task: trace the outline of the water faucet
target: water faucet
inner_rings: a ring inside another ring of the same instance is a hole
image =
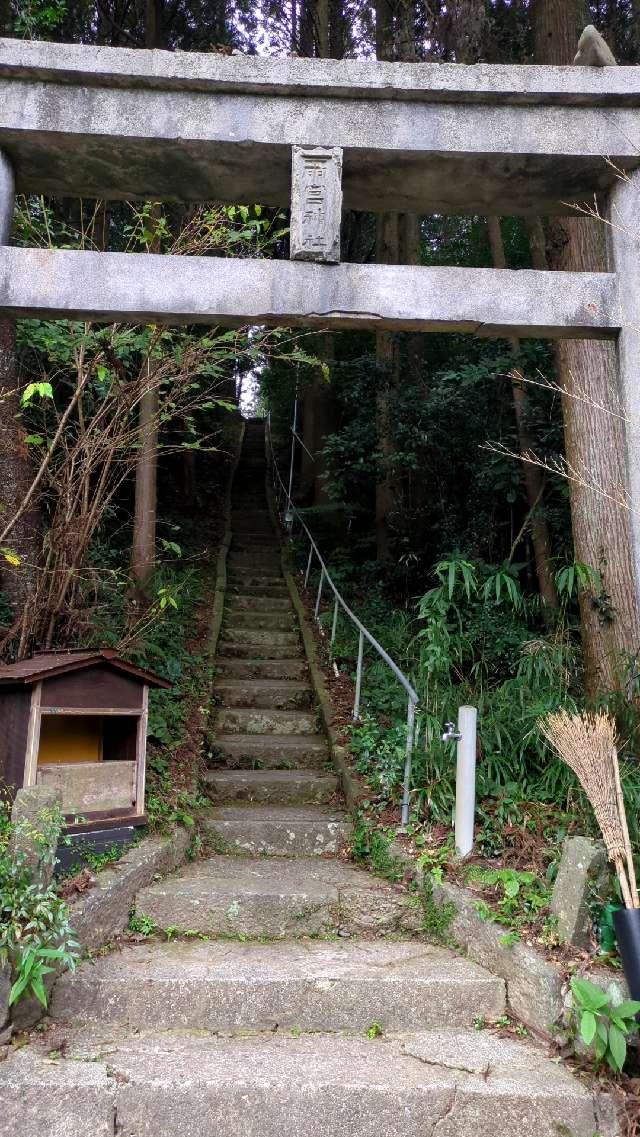
[[[455,723],[448,721],[444,725],[444,729],[441,737],[443,742],[459,742],[462,738],[462,734],[456,727]]]

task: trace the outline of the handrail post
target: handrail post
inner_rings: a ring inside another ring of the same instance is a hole
[[[305,590],[308,586],[308,583],[312,560],[313,554],[313,546],[314,545],[310,544],[309,553],[306,570],[304,583]]]
[[[330,642],[333,646],[336,636],[338,615],[339,605],[337,595],[334,602],[334,610],[332,623],[331,638]]]
[[[410,696],[408,701],[407,716],[407,733],[403,787],[403,792],[401,812],[401,832],[406,831],[409,820],[409,814],[411,783],[411,778],[415,737],[416,701]]]
[[[320,606],[323,586],[324,580],[324,568],[321,568],[319,584],[318,589],[315,606],[315,619],[318,620],[319,616]]]
[[[360,716],[360,707],[363,661],[364,637],[362,629],[359,634],[359,640],[357,664],[356,677],[356,686],[353,716],[354,721],[358,720]]]

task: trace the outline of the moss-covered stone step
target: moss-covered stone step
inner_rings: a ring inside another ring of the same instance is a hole
[[[232,604],[237,597],[257,598],[274,597],[292,603],[284,580],[261,580],[252,576],[253,583],[249,583],[245,580],[233,580],[233,574],[226,581],[226,604]]]
[[[227,851],[244,855],[269,856],[323,856],[340,854],[350,839],[352,827],[347,815],[339,810],[315,806],[271,805],[260,806],[217,806],[198,815],[202,829],[209,832],[215,845]]]
[[[338,787],[338,778],[333,774],[302,768],[285,770],[266,769],[241,771],[226,769],[208,770],[205,774],[205,781],[209,795],[217,802],[242,802],[296,804],[323,804],[329,802],[336,794]]]
[[[281,680],[305,680],[308,676],[308,667],[306,660],[298,658],[276,660],[266,659],[244,659],[217,657],[215,665],[217,674],[221,676],[235,677],[244,679]]]
[[[295,735],[226,733],[220,732],[215,735],[214,742],[218,755],[229,767],[236,768],[318,768],[329,762],[328,743],[322,734]]]
[[[278,559],[280,556],[280,545],[274,534],[270,540],[266,534],[250,533],[244,533],[236,531],[233,535],[231,547],[231,552],[239,552],[259,556],[265,553]]]
[[[471,1027],[475,1018],[495,1019],[506,1009],[504,984],[481,968],[443,948],[409,941],[331,941],[265,943],[249,942],[172,942],[134,945],[84,964],[57,984],[51,1013],[81,1022],[117,1023],[141,1030],[190,1029],[216,1031],[291,1029],[328,1032],[363,1032],[375,1021],[389,1032]]]
[[[230,578],[241,580],[245,577],[251,577],[258,572],[261,579],[281,579],[282,575],[279,556],[263,554],[255,556],[246,551],[235,553],[231,551],[228,556],[227,561]]]
[[[307,708],[312,704],[313,692],[309,682],[283,679],[245,678],[218,678],[214,683],[213,690],[217,702],[223,707],[252,707],[276,709],[294,709]]]
[[[318,729],[318,715],[316,710],[278,710],[266,708],[222,707],[216,711],[216,731],[223,733],[303,735],[316,733]]]
[[[297,646],[300,642],[300,635],[296,630],[266,629],[261,629],[243,625],[238,625],[225,620],[223,624],[223,636],[225,641],[230,642],[271,646]]]
[[[258,565],[248,569],[239,569],[231,565],[228,572],[228,584],[227,595],[231,597],[234,593],[262,595],[272,595],[289,596],[287,589],[280,573],[266,574],[262,572],[261,567]]]
[[[215,1137],[282,1137],[283,1132],[302,1137],[490,1137],[591,1137],[604,1131],[590,1087],[573,1076],[569,1070],[527,1044],[472,1031],[437,1030],[370,1039],[365,1036],[270,1031],[243,1038],[190,1030],[142,1032],[106,1024],[66,1031],[64,1056],[54,1062],[48,1055],[52,1045],[46,1038],[10,1053],[3,1065],[0,1087],[0,1112],[7,1132],[42,1137],[71,1133],[76,1137],[114,1137],[140,1137],[153,1134],[163,1137]]]
[[[253,594],[243,595],[229,592],[225,608],[229,614],[242,611],[247,611],[256,613],[273,612],[279,611],[293,614],[293,607],[288,596],[273,596],[267,595],[261,596]]]
[[[216,663],[226,658],[263,659],[277,660],[282,659],[288,660],[292,658],[304,656],[303,645],[297,636],[294,643],[275,644],[271,642],[261,642],[263,643],[230,641],[224,638],[219,642]]]
[[[293,608],[273,611],[239,608],[232,602],[225,610],[225,620],[235,628],[252,628],[260,630],[290,631],[296,633],[297,629]]]
[[[321,934],[341,929],[351,933],[412,931],[421,928],[423,918],[416,899],[361,870],[335,859],[295,857],[232,857],[221,855],[191,863],[172,876],[142,889],[136,898],[136,909],[148,917],[161,929],[178,928],[208,935],[287,938]]]
[[[279,547],[279,541],[273,529],[268,521],[260,524],[254,521],[243,520],[232,519],[231,523],[233,543],[244,544],[259,544]]]

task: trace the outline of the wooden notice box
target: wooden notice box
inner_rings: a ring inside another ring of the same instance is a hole
[[[171,682],[124,661],[113,649],[41,652],[29,659],[0,667],[0,778],[14,788],[43,784],[58,788],[70,830],[102,829],[112,824],[144,824],[144,805],[148,695],[150,687],[171,687]]]

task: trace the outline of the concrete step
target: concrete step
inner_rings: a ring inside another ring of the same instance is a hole
[[[204,779],[209,793],[216,802],[243,802],[297,804],[323,804],[329,802],[337,792],[339,779],[333,774],[302,769],[286,770],[249,770],[241,771],[225,769],[207,770]]]
[[[591,1137],[603,1131],[590,1087],[531,1045],[471,1031],[430,1031],[371,1040],[365,1037],[307,1034],[297,1037],[273,1031],[242,1038],[195,1031],[140,1032],[108,1024],[67,1030],[63,1059],[50,1059],[51,1041],[44,1038],[10,1052],[3,1064],[0,1103],[5,1133],[37,1137],[114,1137],[206,1137],[282,1137],[283,1132],[301,1137],[532,1137]]]
[[[302,659],[285,659],[279,660],[222,658],[216,657],[216,668],[218,675],[248,679],[275,680],[305,680],[308,675],[308,667],[306,661]]]
[[[230,606],[239,597],[249,601],[254,600],[259,604],[273,598],[286,601],[292,603],[284,580],[273,582],[272,580],[255,583],[247,583],[242,580],[234,579],[233,574],[228,577],[226,596],[226,601]]]
[[[227,679],[216,679],[213,687],[214,695],[219,704],[226,707],[254,707],[276,709],[293,709],[308,708],[312,702],[313,694],[310,683],[284,679]]]
[[[57,1018],[83,1022],[117,1023],[139,1030],[188,1029],[218,1031],[289,1029],[330,1032],[366,1030],[374,1021],[390,1032],[471,1027],[476,1016],[494,1019],[505,1011],[504,983],[477,966],[442,948],[411,941],[390,942],[383,940],[262,944],[253,942],[172,942],[129,946],[80,966],[75,974],[65,976],[56,986],[50,1013]]]
[[[229,614],[242,612],[261,613],[274,612],[293,613],[294,609],[288,596],[260,596],[252,595],[240,596],[233,594],[228,594],[226,600],[226,610]]]
[[[318,715],[316,709],[288,711],[264,708],[224,707],[216,710],[216,731],[222,734],[231,733],[254,734],[272,734],[295,735],[315,734],[318,729]]]
[[[338,855],[351,838],[352,826],[346,814],[330,808],[268,805],[264,806],[231,806],[217,807],[199,815],[199,823],[228,851],[245,855],[292,856],[310,857],[315,856]]]
[[[227,564],[231,567],[237,567],[241,570],[245,568],[254,572],[258,566],[261,572],[268,574],[281,572],[281,560],[279,550],[275,548],[237,548],[232,546],[229,551]]]
[[[298,631],[293,610],[263,611],[244,609],[238,609],[235,604],[225,607],[225,619],[229,624],[239,628],[253,628],[261,630],[292,631]]]
[[[240,626],[224,621],[222,632],[225,641],[239,643],[272,646],[297,646],[300,642],[300,637],[298,631],[284,631],[276,629],[256,629],[252,627]]]
[[[233,536],[262,536],[273,539],[275,532],[268,513],[248,513],[244,512],[238,513],[234,511],[231,517],[231,528]]]
[[[268,659],[272,660],[287,659],[304,656],[302,644],[299,640],[294,644],[252,643],[238,642],[230,642],[224,639],[219,642],[216,662],[219,662],[221,657],[251,659]]]
[[[178,872],[141,890],[136,897],[136,911],[150,918],[161,929],[173,928],[214,936],[232,936],[289,938],[326,933],[340,928],[354,934],[371,931],[386,932],[414,931],[421,927],[423,918],[416,899],[363,871],[335,859],[263,857],[254,859],[221,855],[188,864]]]
[[[238,541],[240,546],[245,541],[257,541],[266,545],[273,543],[280,547],[280,542],[271,522],[266,517],[264,521],[249,521],[232,518],[231,527],[234,541]]]
[[[238,553],[230,552],[227,559],[229,573],[234,579],[241,580],[245,578],[253,579],[257,572],[261,581],[282,579],[282,574],[279,557],[271,557],[263,555],[258,558],[246,552]]]
[[[228,573],[228,584],[231,590],[245,594],[289,596],[282,575],[270,575],[262,573],[261,569],[245,570],[239,570],[234,566],[230,566]]]
[[[270,540],[264,534],[260,540],[256,534],[250,535],[243,535],[236,533],[233,536],[230,552],[247,554],[249,556],[261,556],[264,554],[279,560],[280,556],[280,544],[274,534]]]
[[[215,735],[215,746],[230,768],[256,768],[265,769],[318,768],[329,761],[328,743],[322,734],[297,735],[253,735],[237,733],[227,734],[220,732]]]

